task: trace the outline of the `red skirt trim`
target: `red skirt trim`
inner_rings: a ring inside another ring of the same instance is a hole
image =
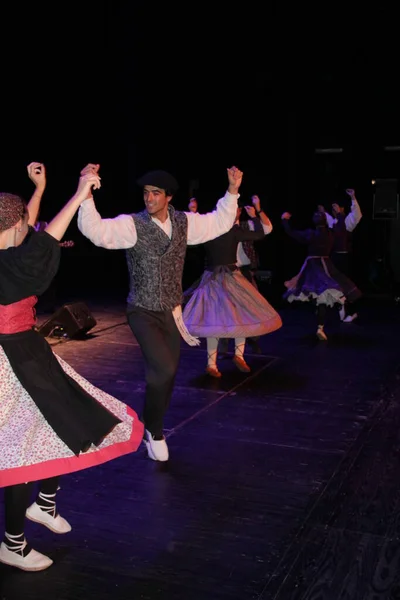
[[[96,466],[132,452],[136,452],[143,439],[144,427],[143,423],[139,421],[135,412],[127,405],[127,414],[133,417],[132,430],[130,439],[124,442],[116,443],[103,449],[98,449],[94,451],[67,458],[54,459],[36,464],[27,466],[13,468],[0,471],[0,487],[4,487],[24,483],[41,480],[82,470],[88,468]]]

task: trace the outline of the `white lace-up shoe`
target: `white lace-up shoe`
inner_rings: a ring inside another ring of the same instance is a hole
[[[345,318],[343,320],[344,323],[350,323],[354,321],[358,316],[357,313],[352,314],[354,315],[349,315]]]
[[[71,531],[71,527],[69,523],[62,517],[58,514],[55,518],[49,513],[41,509],[35,501],[26,511],[26,517],[30,520],[43,525],[55,533],[62,534],[67,533]]]
[[[168,461],[169,457],[168,447],[165,438],[161,440],[154,440],[152,435],[146,428],[144,442],[147,448],[149,458],[153,460],[159,461],[163,462]]]
[[[6,543],[2,542],[0,546],[0,562],[4,563],[4,564],[18,568],[25,571],[39,571],[44,570],[51,566],[53,562],[50,558],[32,549],[26,556],[23,556],[23,551],[27,544],[25,538],[18,547],[13,547],[13,550],[10,550]],[[9,536],[10,540],[14,536]]]

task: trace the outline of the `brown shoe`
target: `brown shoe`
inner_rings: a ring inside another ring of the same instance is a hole
[[[206,373],[212,377],[216,378],[220,378],[221,376],[221,372],[215,367],[207,367],[206,369]]]
[[[251,369],[250,368],[242,357],[234,355],[236,356],[233,357],[233,361],[237,368],[242,372],[247,372],[245,373],[251,372]]]

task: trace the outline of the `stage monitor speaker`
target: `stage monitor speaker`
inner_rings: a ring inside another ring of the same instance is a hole
[[[397,219],[399,215],[399,197],[397,187],[397,179],[377,179],[375,182],[375,190],[373,200],[373,219],[377,220],[382,219],[388,220],[391,219]]]
[[[46,337],[55,337],[60,338],[64,337],[71,338],[82,337],[97,324],[95,319],[86,305],[82,302],[74,302],[76,303],[65,304],[60,308],[46,321],[39,327],[38,332]]]

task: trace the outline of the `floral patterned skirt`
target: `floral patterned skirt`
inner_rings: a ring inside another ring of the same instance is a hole
[[[96,387],[80,375],[67,363],[53,352],[48,343],[33,331],[19,336],[0,336],[0,487],[48,478],[92,467],[137,450],[143,438],[143,426],[134,410],[120,401]],[[13,364],[15,352],[4,349],[13,337],[17,344],[25,342],[18,376]],[[23,384],[24,378],[20,371],[25,369],[36,373],[29,385]],[[69,440],[74,438],[88,440],[79,452]],[[70,435],[70,429],[76,427],[77,431]],[[53,398],[51,403],[46,402],[46,398]],[[75,415],[76,424],[71,426]]]

